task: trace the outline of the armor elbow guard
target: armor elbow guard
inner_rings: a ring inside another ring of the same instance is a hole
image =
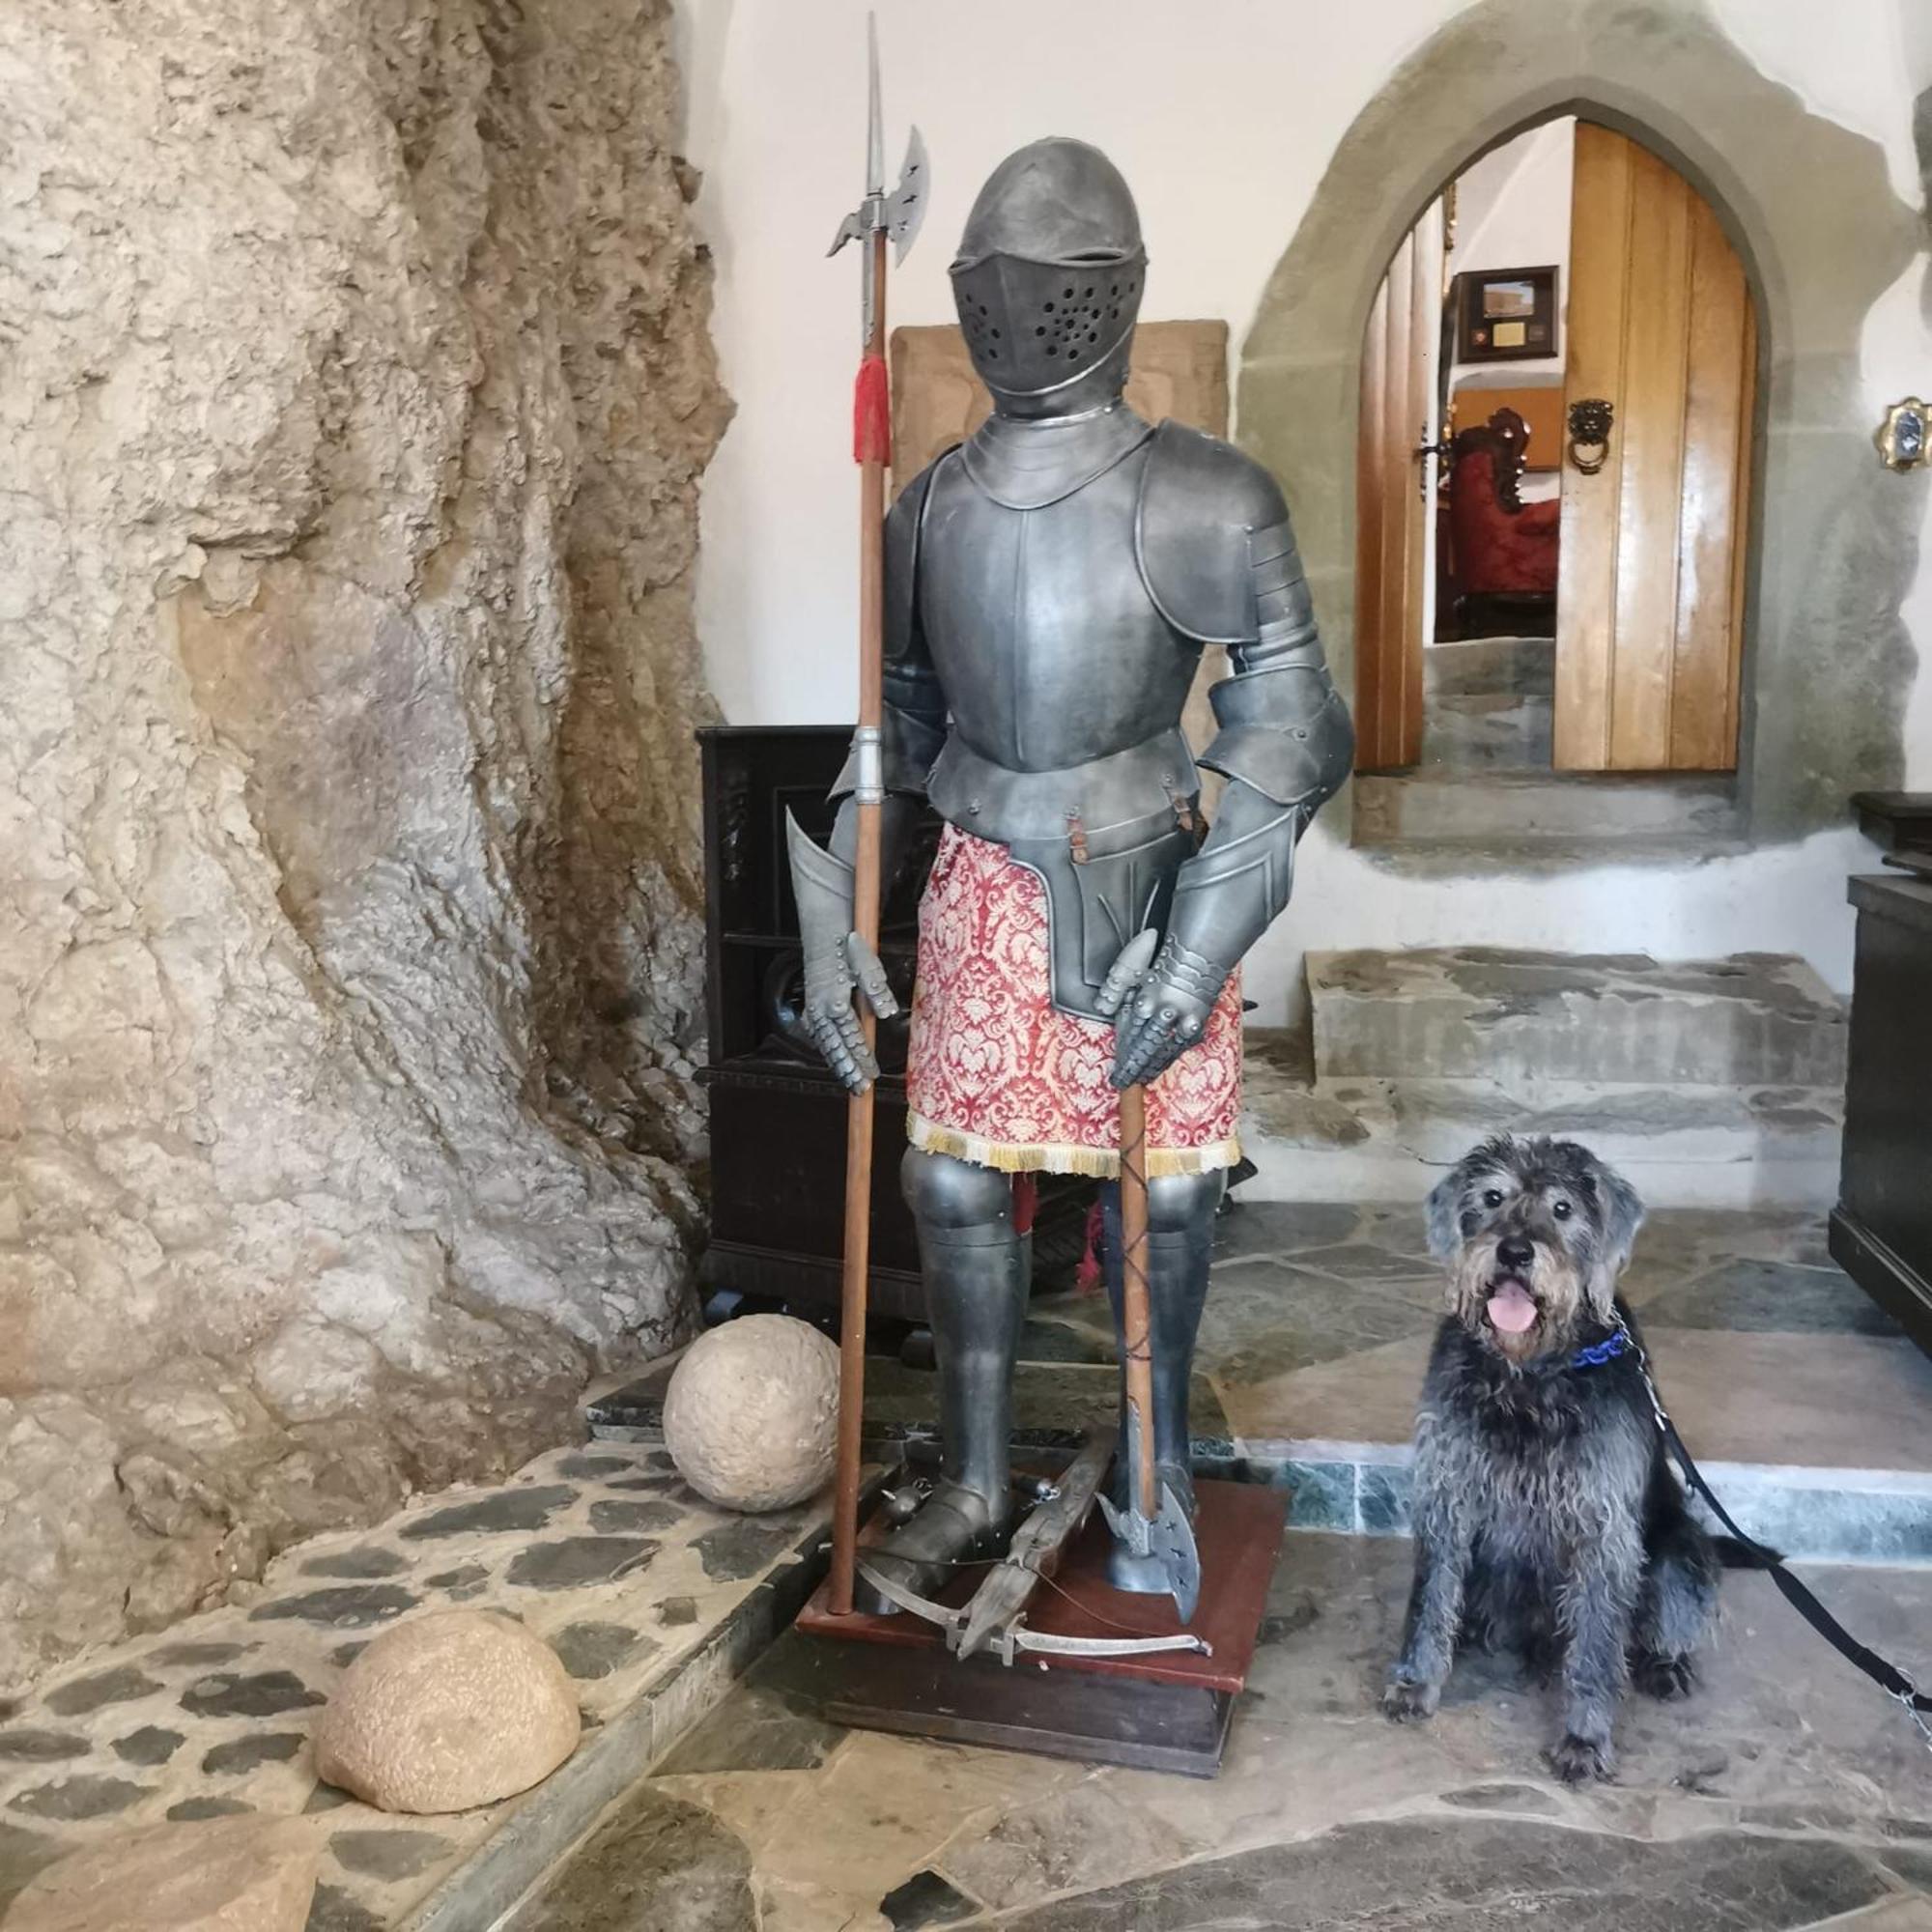
[[[1318,643],[1311,642],[1262,668],[1238,673],[1213,687],[1209,696],[1220,728],[1199,763],[1251,787],[1280,807],[1301,807],[1304,820],[1343,783],[1352,764],[1354,737],[1347,707],[1333,686]]]

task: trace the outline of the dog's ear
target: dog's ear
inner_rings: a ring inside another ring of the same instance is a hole
[[[1631,1259],[1634,1242],[1645,1217],[1644,1205],[1633,1186],[1620,1175],[1602,1162],[1593,1162],[1592,1179],[1598,1198],[1602,1219],[1599,1256],[1588,1283],[1595,1311],[1605,1320],[1608,1320],[1618,1279]]]
[[[1425,1208],[1428,1253],[1439,1263],[1448,1264],[1462,1244],[1459,1208],[1463,1187],[1463,1168],[1459,1165],[1442,1178],[1429,1193]]]

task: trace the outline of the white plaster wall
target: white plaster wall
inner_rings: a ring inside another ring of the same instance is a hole
[[[687,152],[706,175],[696,217],[719,261],[716,327],[723,371],[739,412],[706,478],[698,614],[712,688],[734,723],[836,722],[854,712],[854,473],[849,463],[849,385],[857,351],[856,263],[825,263],[821,250],[862,186],[865,0],[676,0],[690,97]],[[1228,320],[1237,355],[1266,276],[1293,233],[1339,137],[1395,67],[1464,1],[1401,0],[1342,10],[1309,0],[1192,0],[1183,20],[1159,0],[983,0],[970,8],[878,0],[893,166],[910,118],[921,122],[934,161],[928,228],[893,288],[894,321],[950,321],[946,265],[974,192],[993,164],[1017,144],[1053,131],[1105,147],[1135,185],[1151,248],[1148,317],[1218,316]],[[1332,811],[1308,837],[1294,903],[1251,960],[1249,986],[1269,1022],[1293,1009],[1303,949],[1469,942],[1693,957],[1762,949],[1804,954],[1836,986],[1848,985],[1852,927],[1843,880],[1872,854],[1850,831],[1690,868],[1606,868],[1562,876],[1427,882],[1384,872],[1346,847],[1342,814]],[[1922,0],[1715,0],[1719,22],[1756,63],[1822,112],[1883,143],[1901,196],[1920,198],[1910,130],[1913,91],[1932,77],[1932,35],[1912,15]],[[1917,307],[1922,263],[1873,311],[1863,340],[1870,418],[1906,390],[1932,391],[1932,336]],[[1932,677],[1921,673],[1911,700],[1916,783],[1932,786]],[[1907,611],[1922,654],[1932,656],[1932,572],[1922,571]]]
[[[1557,267],[1558,320],[1555,351],[1549,355],[1492,362],[1457,362],[1452,365],[1453,387],[1512,386],[1540,382],[1560,383],[1567,300],[1575,121],[1567,117],[1532,128],[1480,158],[1458,179],[1457,238],[1447,265],[1450,273],[1553,265]]]

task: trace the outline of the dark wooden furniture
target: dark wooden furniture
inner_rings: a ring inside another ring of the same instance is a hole
[[[1833,1257],[1928,1352],[1932,1352],[1932,795],[1861,794],[1854,800],[1863,830],[1888,847],[1895,871],[1853,878],[1849,893],[1858,916],[1840,1199],[1831,1220],[1830,1246]]]
[[[1520,414],[1506,407],[1497,409],[1487,422],[1459,431],[1451,446],[1448,490],[1453,580],[1458,596],[1457,626],[1463,639],[1496,635],[1553,636],[1558,565],[1560,505],[1555,499],[1525,504],[1519,495],[1528,433]]]
[[[785,853],[786,810],[816,838],[828,836],[833,812],[825,797],[844,760],[850,726],[711,726],[699,732],[705,818],[709,1062],[699,1074],[711,1099],[712,1237],[703,1262],[704,1284],[770,1299],[838,1306],[846,1103],[842,1089],[819,1060],[798,1019],[803,964]],[[872,1304],[880,1316],[923,1320],[914,1229],[899,1195],[896,1149],[904,1143],[906,1018],[882,1025],[872,1228]],[[936,820],[884,910],[880,952],[903,1005],[910,1005],[917,900],[937,835]]]

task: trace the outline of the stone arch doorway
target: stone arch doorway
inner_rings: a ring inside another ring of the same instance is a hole
[[[1613,10],[1552,8],[1544,0],[1486,0],[1451,20],[1403,66],[1349,129],[1270,279],[1241,353],[1238,437],[1281,477],[1295,512],[1304,561],[1344,689],[1354,688],[1355,467],[1362,330],[1386,266],[1420,210],[1468,159],[1535,123],[1567,113],[1624,131],[1665,159],[1713,206],[1751,273],[1761,330],[1762,426],[1753,494],[1760,538],[1745,590],[1753,663],[1740,731],[1735,834],[1750,844],[1794,838],[1843,819],[1850,789],[1897,784],[1903,768],[1900,703],[1915,659],[1897,611],[1917,566],[1915,502],[1874,460],[1858,385],[1859,333],[1867,311],[1909,264],[1919,240],[1918,216],[1892,192],[1879,145],[1808,111],[1793,92],[1762,75],[1696,0],[1644,0]]]
[[[1626,133],[1566,114],[1531,124],[1459,171],[1400,245],[1370,310],[1363,343],[1357,483],[1356,722],[1359,772],[1427,771],[1431,782],[1492,787],[1564,775],[1546,802],[1557,811],[1653,825],[1728,786],[1658,784],[1585,801],[1564,791],[1589,773],[1730,775],[1737,765],[1751,484],[1760,424],[1755,277],[1717,211],[1670,163]],[[1510,830],[1524,800],[1490,797],[1498,831]]]

